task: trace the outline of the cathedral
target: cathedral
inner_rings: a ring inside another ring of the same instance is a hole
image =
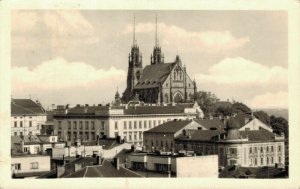
[[[193,97],[195,92],[197,91],[196,82],[191,80],[189,76],[186,71],[186,67],[182,65],[182,63],[179,55],[176,56],[174,62],[166,63],[164,61],[164,56],[162,52],[161,48],[158,42],[157,31],[157,18],[156,21],[155,46],[151,55],[150,65],[143,67],[142,56],[139,48],[136,42],[135,37],[135,20],[134,18],[133,31],[133,44],[131,48],[131,52],[129,53],[128,62],[127,87],[124,92],[122,98],[122,102],[126,103],[134,99],[142,101],[146,103],[153,103],[157,104],[172,103],[193,102],[194,101]]]

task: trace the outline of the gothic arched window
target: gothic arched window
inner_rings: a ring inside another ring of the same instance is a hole
[[[137,70],[136,75],[137,80],[139,80],[141,75],[139,71],[138,72]]]
[[[180,80],[182,80],[182,72],[181,71],[179,72],[180,76]]]
[[[174,80],[176,80],[176,72],[174,70]]]

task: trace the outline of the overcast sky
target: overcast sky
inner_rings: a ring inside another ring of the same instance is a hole
[[[244,102],[252,108],[287,108],[288,84],[287,77],[288,73],[287,30],[287,13],[282,11],[137,11],[69,10],[54,11],[37,10],[33,11],[12,11],[12,94],[14,98],[28,98],[30,94],[33,99],[39,99],[46,108],[52,104],[94,104],[111,102],[118,87],[121,94],[125,88],[128,63],[128,56],[132,43],[133,13],[136,18],[136,39],[142,53],[144,66],[150,64],[150,56],[153,50],[155,35],[155,13],[158,17],[158,28],[159,42],[165,57],[165,62],[174,61],[177,51],[186,67],[190,77],[196,79],[198,90],[210,91],[214,93],[222,100],[233,99]]]

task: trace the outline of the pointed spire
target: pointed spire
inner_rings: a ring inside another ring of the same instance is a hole
[[[134,13],[133,26],[133,46],[137,45],[136,44],[135,33],[135,15]]]
[[[157,13],[156,15],[156,27],[155,40],[155,45],[157,48],[159,44],[158,43],[158,37],[157,24]]]

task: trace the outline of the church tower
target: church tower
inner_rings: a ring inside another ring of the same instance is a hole
[[[142,59],[142,55],[136,42],[135,33],[135,17],[134,15],[133,32],[133,44],[131,48],[131,52],[129,53],[128,60],[128,68],[127,83],[127,87],[123,95],[122,100],[122,101],[127,102],[132,99],[132,96],[134,87],[138,82],[138,81],[141,77],[143,70]]]
[[[157,64],[164,63],[164,55],[162,54],[161,47],[159,45],[157,30],[157,15],[156,17],[156,24],[155,39],[155,45],[153,50],[153,54],[151,54],[151,65]]]

